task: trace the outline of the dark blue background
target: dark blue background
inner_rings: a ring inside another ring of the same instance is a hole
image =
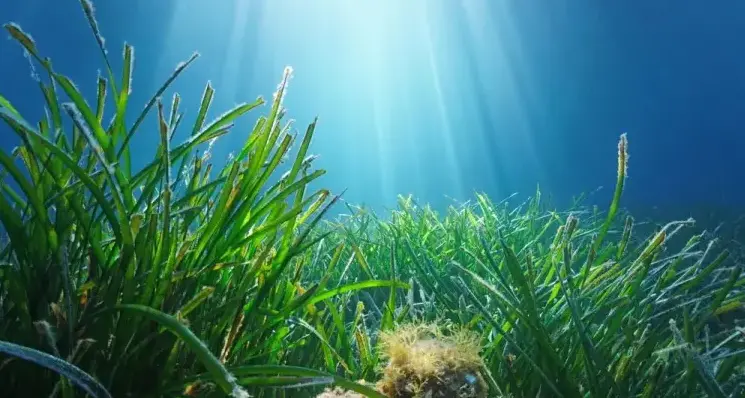
[[[426,132],[409,132],[412,142],[379,159],[384,148],[358,144],[370,136],[364,109],[354,108],[360,117],[345,117],[345,106],[354,107],[357,99],[337,81],[321,77],[319,70],[335,68],[331,59],[322,67],[311,63],[313,54],[295,57],[299,50],[277,51],[276,63],[263,63],[249,55],[261,45],[271,46],[272,37],[262,37],[260,12],[264,5],[254,1],[237,66],[243,77],[234,84],[241,89],[222,96],[218,89],[214,116],[239,101],[250,101],[260,94],[269,99],[282,73],[278,65],[294,64],[297,72],[288,101],[291,116],[297,117],[299,130],[317,114],[322,118],[313,150],[322,156],[319,164],[330,172],[321,183],[338,191],[348,187],[347,201],[375,206],[392,205],[397,193],[413,193],[422,201],[440,207],[448,202],[445,196],[469,200],[472,190],[485,191],[498,199],[516,191],[531,195],[538,183],[560,203],[567,203],[573,195],[606,187],[593,197],[602,205],[610,200],[616,172],[615,155],[617,138],[623,131],[629,134],[631,157],[625,205],[641,209],[664,208],[677,213],[739,209],[745,201],[745,12],[745,1],[660,1],[522,0],[484,3],[493,25],[489,31],[500,34],[503,57],[519,56],[522,62],[512,70],[511,84],[530,92],[530,99],[519,105],[530,124],[530,148],[536,164],[519,164],[526,146],[513,147],[501,132],[512,131],[515,123],[503,106],[510,98],[491,94],[502,82],[491,77],[486,59],[491,48],[488,37],[478,42],[470,34],[462,10],[453,3],[432,1],[433,39],[442,51],[440,76],[446,104],[469,97],[469,116],[448,118],[457,134],[453,149],[459,166],[457,173],[440,160],[444,144],[432,143]],[[188,58],[190,51],[168,52],[175,47],[201,51],[203,56],[176,87],[182,95],[187,112],[193,116],[206,80],[220,78],[223,63],[230,57],[226,43],[234,15],[216,6],[214,14],[196,14],[181,31],[193,32],[181,38],[166,34],[173,21],[174,0],[109,0],[96,2],[99,22],[117,71],[123,41],[133,43],[137,51],[132,106],[138,111],[177,62]],[[101,58],[76,0],[0,0],[0,22],[15,21],[34,37],[42,54],[51,57],[57,70],[71,77],[91,99]],[[0,43],[0,92],[34,123],[42,114],[42,100],[20,48],[12,41],[3,39]],[[138,134],[136,165],[154,153],[157,137],[155,130]],[[411,108],[405,117],[426,129],[436,128],[429,107]],[[214,159],[219,162],[245,138],[242,130],[240,140],[218,144]],[[17,138],[4,126],[0,126],[0,141],[7,151],[17,144]],[[407,148],[416,148],[421,175],[415,180],[409,175],[414,163],[406,154]],[[336,96],[335,101],[314,100],[309,90],[326,91]],[[315,28],[323,22],[308,20],[304,26],[284,26],[287,31]],[[392,178],[382,195],[380,176],[383,167]],[[459,182],[459,188],[438,177],[446,173]],[[340,129],[357,128],[357,135],[341,135]],[[476,150],[509,156],[477,156]],[[395,114],[389,137],[397,138]],[[187,4],[206,4],[197,0],[183,0]]]

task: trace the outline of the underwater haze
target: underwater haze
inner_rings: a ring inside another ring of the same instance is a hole
[[[632,154],[624,206],[641,209],[675,209],[675,216],[687,216],[686,212],[739,210],[745,198],[745,44],[745,2],[552,1],[422,0],[403,1],[285,0],[156,1],[98,1],[96,14],[112,53],[125,41],[135,46],[134,87],[130,103],[143,105],[177,64],[197,50],[202,55],[174,85],[186,104],[197,104],[208,79],[216,90],[214,109],[225,109],[260,95],[270,99],[285,66],[295,69],[285,104],[300,131],[317,115],[320,123],[310,151],[321,156],[315,165],[328,170],[322,184],[337,193],[346,188],[345,201],[377,208],[395,205],[397,194],[408,194],[439,209],[481,191],[498,200],[514,193],[532,195],[538,185],[559,204],[569,203],[574,195],[606,187],[590,199],[605,206],[610,199],[615,173],[615,143],[621,133],[627,132]],[[86,97],[94,97],[100,56],[75,0],[1,0],[0,20],[17,22],[33,35],[41,51],[53,59],[55,68],[77,83]],[[0,41],[0,91],[31,121],[41,116],[40,95],[20,47],[9,39]],[[250,120],[212,146],[212,161],[220,164],[243,143],[254,122]],[[135,135],[133,161],[136,168],[152,157],[158,145],[155,114],[145,122],[153,132]],[[18,144],[17,137],[2,125],[2,146],[8,150]],[[197,109],[186,105],[185,124],[192,124]],[[121,68],[120,54],[113,54],[114,69]],[[177,133],[177,142],[190,134],[185,127]]]

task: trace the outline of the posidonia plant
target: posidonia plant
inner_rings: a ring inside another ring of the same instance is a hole
[[[259,118],[239,153],[217,171],[196,149],[230,132],[234,122],[265,103],[262,99],[238,105],[208,122],[214,91],[207,83],[193,125],[183,126],[178,93],[166,107],[160,98],[196,58],[197,54],[180,64],[141,111],[134,112],[130,103],[134,48],[125,44],[121,77],[115,78],[90,1],[81,0],[81,7],[99,45],[105,66],[94,102],[87,101],[69,78],[54,69],[51,61],[42,56],[31,36],[13,23],[4,27],[49,79],[39,80],[46,116],[36,124],[26,120],[6,97],[0,97],[0,118],[21,143],[12,153],[0,152],[3,182],[0,198],[0,221],[8,238],[2,249],[0,327],[1,352],[12,355],[0,364],[3,394],[36,396],[58,391],[67,397],[75,393],[74,384],[97,396],[155,395],[192,386],[182,381],[205,372],[213,390],[238,396],[246,395],[241,385],[290,386],[335,383],[375,395],[374,390],[313,369],[279,367],[273,351],[296,333],[285,324],[288,318],[303,310],[306,303],[335,296],[321,282],[300,293],[295,281],[302,272],[302,262],[293,261],[315,243],[307,236],[332,202],[328,190],[308,191],[308,184],[323,176],[324,170],[313,170],[308,151],[315,127],[314,121],[303,135],[294,135],[281,107],[291,70],[287,69],[266,115]],[[139,171],[131,167],[130,157],[135,134],[159,137],[156,156]],[[390,281],[368,281],[346,289],[400,286]],[[176,129],[190,129],[189,139],[180,144],[172,143]],[[156,112],[157,124],[146,125],[146,115]],[[229,366],[251,366],[235,376]],[[291,161],[285,171],[280,169],[288,156]],[[296,153],[289,152],[294,142],[300,143]],[[107,98],[115,107],[106,110]]]
[[[402,296],[361,293],[358,305],[370,307],[366,323],[354,321],[352,333],[338,326],[333,334],[352,338],[367,330],[388,329],[403,320],[446,320],[479,331],[484,339],[485,366],[492,393],[518,397],[547,396],[579,397],[738,396],[743,391],[745,351],[742,307],[745,294],[741,257],[734,252],[739,247],[719,240],[712,231],[696,231],[694,220],[673,221],[651,229],[619,210],[628,166],[628,140],[624,134],[618,144],[618,179],[609,212],[604,214],[579,202],[565,212],[551,209],[538,191],[535,196],[516,206],[478,195],[475,202],[452,207],[443,215],[426,205],[420,206],[410,197],[400,197],[399,208],[383,220],[365,209],[353,209],[352,214],[321,228],[332,232],[322,243],[331,248],[343,243],[350,265],[331,276],[340,283],[350,280],[387,278],[408,281],[413,289]],[[377,365],[375,356],[362,349],[361,358],[369,358],[367,370]]]

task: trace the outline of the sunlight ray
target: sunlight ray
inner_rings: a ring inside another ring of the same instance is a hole
[[[441,127],[438,131],[441,139],[445,145],[446,156],[445,161],[448,166],[449,174],[449,178],[453,184],[455,196],[460,196],[464,194],[460,168],[454,146],[453,134],[441,85],[441,78],[438,67],[432,36],[432,28],[429,21],[429,16],[427,9],[426,1],[421,1],[423,11],[420,18],[426,33],[425,36],[425,43],[432,80],[437,97],[437,116],[441,122]]]
[[[486,93],[486,97],[504,105],[483,115],[491,120],[498,116],[514,118],[517,129],[510,131],[487,131],[486,134],[499,135],[498,142],[510,142],[509,146],[500,145],[501,152],[492,155],[505,160],[500,164],[519,165],[525,168],[532,168],[539,172],[542,168],[537,154],[534,140],[536,124],[533,120],[540,119],[542,110],[537,102],[534,83],[531,79],[531,73],[524,59],[523,48],[524,44],[515,25],[509,4],[489,2],[485,0],[466,1],[462,0],[461,4],[466,20],[465,26],[469,34],[467,39],[475,49],[478,58],[472,60],[479,87],[488,87],[483,79],[494,79],[496,74],[500,83],[495,93]],[[514,158],[513,153],[521,153],[520,158]]]
[[[219,90],[224,94],[226,98],[235,99],[238,93],[237,81],[244,77],[239,69],[240,65],[240,58],[244,50],[244,42],[246,34],[246,28],[248,17],[251,12],[251,0],[234,0],[232,20],[230,30],[230,36],[227,42],[226,59],[219,79]]]

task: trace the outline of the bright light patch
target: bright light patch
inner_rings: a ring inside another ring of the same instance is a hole
[[[327,179],[334,190],[349,188],[347,199],[353,202],[393,203],[397,194],[413,193],[430,201],[446,195],[462,199],[470,196],[474,181],[484,182],[493,177],[489,164],[492,158],[502,159],[510,153],[495,153],[495,145],[483,137],[505,132],[484,131],[485,112],[499,111],[494,104],[515,100],[517,88],[509,79],[514,79],[488,13],[490,7],[485,0],[455,2],[426,0],[312,0],[233,0],[220,2],[175,2],[169,43],[175,43],[163,52],[163,62],[170,62],[176,54],[183,54],[195,49],[182,47],[194,41],[207,47],[211,53],[225,56],[222,61],[208,69],[217,89],[216,98],[249,100],[259,93],[267,97],[285,66],[291,65],[296,72],[286,102],[290,117],[298,120],[298,129],[318,114],[321,124],[311,151],[321,154],[319,164],[330,171]],[[464,55],[464,39],[479,53],[478,59],[469,61]],[[483,89],[492,99],[475,96],[474,86]],[[470,61],[480,63],[473,69],[467,67]],[[475,101],[494,101],[477,107]],[[507,92],[507,98],[493,98]],[[513,107],[520,107],[519,101],[513,101]]]

